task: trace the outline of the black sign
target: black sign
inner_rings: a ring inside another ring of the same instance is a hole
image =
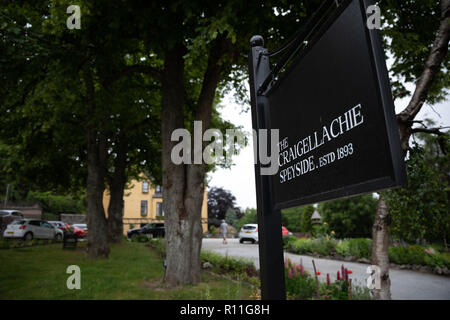
[[[276,83],[267,93],[270,107],[268,123],[271,129],[280,129],[279,153],[279,172],[271,177],[274,209],[279,209],[398,186],[407,183],[403,159],[401,153],[398,130],[386,66],[378,30],[369,30],[366,25],[367,18],[365,1],[354,0],[344,3],[336,13],[336,17],[323,27],[314,41],[292,64]]]

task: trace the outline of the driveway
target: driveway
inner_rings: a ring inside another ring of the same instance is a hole
[[[390,269],[392,299],[403,300],[450,300],[450,277],[445,277],[427,273],[423,273],[415,271]],[[337,272],[343,265],[352,272],[351,276],[353,283],[364,287],[368,276],[366,272],[368,265],[359,263],[338,261],[293,254],[285,252],[283,257],[287,257],[293,262],[298,264],[301,261],[306,270],[313,274],[312,260],[314,259],[317,270],[321,272],[320,279],[325,281],[328,272],[333,282],[336,278]],[[257,244],[252,244],[248,243],[240,244],[238,239],[228,239],[228,245],[222,244],[222,239],[210,239],[204,238],[202,245],[202,249],[218,253],[222,255],[244,258],[252,261],[259,270],[259,248]]]

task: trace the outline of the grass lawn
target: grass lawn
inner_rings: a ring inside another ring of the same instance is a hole
[[[79,243],[77,250],[62,250],[62,244],[57,244],[5,250],[0,250],[0,299],[148,299],[185,300],[206,299],[248,299],[252,293],[252,289],[248,284],[240,282],[234,282],[206,273],[202,274],[203,282],[196,285],[189,285],[173,289],[164,288],[162,281],[164,273],[160,256],[152,249],[141,243],[128,242],[110,246],[111,252],[108,260],[90,260],[85,256],[85,243]],[[65,272],[69,265],[78,265],[81,270],[81,289],[69,290],[66,285],[67,280],[70,275]]]

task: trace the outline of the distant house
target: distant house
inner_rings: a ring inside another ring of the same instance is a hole
[[[124,225],[124,235],[129,230],[131,226],[135,228],[140,227],[152,222],[164,222],[164,218],[165,214],[163,210],[163,206],[162,187],[158,185],[152,186],[152,182],[143,175],[140,180],[134,180],[129,183],[129,188],[125,190],[124,195],[123,223]],[[207,209],[207,198],[206,187],[205,189],[201,215],[203,231],[207,231],[207,220],[208,216]],[[106,190],[103,197],[103,203],[106,213],[108,209],[110,196]]]

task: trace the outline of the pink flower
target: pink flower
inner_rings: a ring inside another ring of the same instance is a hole
[[[330,276],[327,272],[327,286],[330,286]]]
[[[340,272],[338,270],[337,272],[337,280],[341,280],[340,276]]]
[[[289,267],[288,274],[289,279],[292,279],[292,271]]]
[[[293,274],[294,278],[297,278],[297,269],[295,266],[293,269]]]

